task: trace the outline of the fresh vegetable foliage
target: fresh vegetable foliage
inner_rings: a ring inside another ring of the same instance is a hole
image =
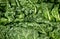
[[[0,39],[60,39],[60,0],[0,0]]]

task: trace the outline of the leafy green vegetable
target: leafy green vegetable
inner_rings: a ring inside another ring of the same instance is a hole
[[[60,0],[0,0],[0,39],[60,39]]]
[[[38,38],[38,34],[34,29],[30,29],[18,27],[14,27],[10,29],[6,35],[7,39],[37,39]]]

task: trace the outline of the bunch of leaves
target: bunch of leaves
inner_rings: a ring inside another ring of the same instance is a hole
[[[60,37],[60,13],[59,15],[60,10],[60,6],[58,5],[60,5],[60,1],[58,0],[0,0],[0,39],[60,39],[59,35]]]

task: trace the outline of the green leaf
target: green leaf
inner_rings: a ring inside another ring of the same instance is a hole
[[[57,21],[59,21],[60,19],[58,10],[58,6],[57,5],[52,9],[51,13],[52,15],[56,20]]]
[[[35,30],[31,29],[23,28],[18,27],[14,27],[10,29],[9,30],[6,35],[6,38],[9,39],[37,39],[38,34],[37,33]]]

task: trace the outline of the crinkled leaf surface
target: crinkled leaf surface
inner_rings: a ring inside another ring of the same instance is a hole
[[[0,0],[0,39],[60,39],[60,0]]]

